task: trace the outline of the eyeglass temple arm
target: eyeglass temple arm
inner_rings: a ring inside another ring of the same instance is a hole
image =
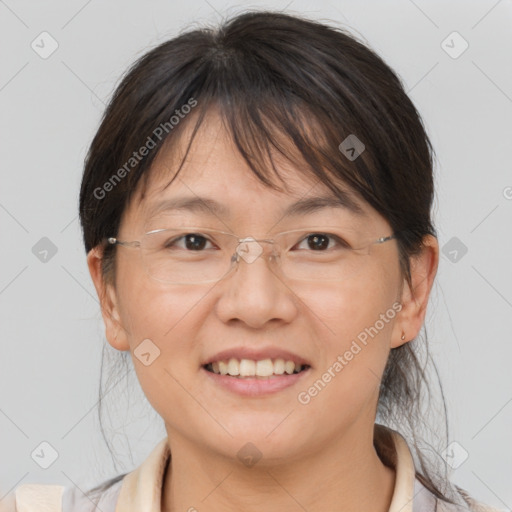
[[[381,237],[374,242],[376,243],[383,243],[392,239],[394,239],[396,238],[396,234],[392,234],[392,235],[384,237]]]
[[[140,243],[139,241],[130,241],[132,242],[125,241],[121,241],[114,237],[109,237],[108,236],[107,241],[110,245],[119,245],[131,247],[137,247],[141,244]]]

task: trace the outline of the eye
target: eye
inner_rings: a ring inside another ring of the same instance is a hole
[[[325,252],[326,249],[332,248],[332,244],[330,244],[330,240],[331,241],[338,245],[342,249],[350,249],[350,245],[341,238],[337,236],[332,234],[322,233],[313,233],[309,234],[303,239],[298,243],[304,242],[308,243],[306,249],[310,249],[316,251]]]
[[[195,233],[189,233],[167,240],[163,245],[165,249],[170,249],[174,247],[185,249],[192,251],[197,251],[201,252],[205,247],[206,243],[211,243],[207,238],[199,234]],[[181,244],[177,243],[183,240],[185,245]]]

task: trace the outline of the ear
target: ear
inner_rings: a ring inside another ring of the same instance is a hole
[[[129,345],[125,330],[122,324],[118,304],[117,296],[115,286],[106,282],[103,275],[102,270],[103,252],[101,248],[95,247],[88,252],[87,259],[87,263],[100,303],[102,315],[104,321],[106,332],[106,337],[110,345],[114,348],[121,351],[129,350]]]
[[[420,253],[412,257],[410,261],[411,277],[411,287],[404,277],[401,299],[400,302],[402,307],[393,328],[391,344],[391,348],[395,348],[400,346],[415,338],[418,334],[424,322],[426,311],[431,290],[437,270],[439,261],[439,247],[437,239],[431,235],[426,235],[423,240],[423,245]],[[402,334],[406,337],[402,340]]]

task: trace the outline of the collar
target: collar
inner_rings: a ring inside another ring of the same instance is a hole
[[[138,468],[126,475],[123,479],[116,507],[116,512],[161,512],[161,498],[164,473],[170,458],[170,451],[167,437],[160,441],[147,458]],[[415,487],[415,468],[412,456],[406,441],[399,433],[380,424],[375,424],[374,433],[374,443],[379,456],[385,464],[393,467],[396,473],[394,492],[390,506],[389,512],[413,512],[413,502]]]

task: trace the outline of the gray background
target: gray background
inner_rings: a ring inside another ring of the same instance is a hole
[[[164,433],[135,383],[117,382],[105,399],[124,395],[123,405],[112,399],[113,440],[123,466],[115,469],[100,436],[96,412],[100,356],[104,338],[99,308],[88,272],[77,219],[77,198],[84,155],[99,122],[105,103],[126,67],[149,48],[185,29],[203,22],[214,22],[249,7],[283,9],[321,19],[335,19],[363,38],[397,71],[422,115],[437,152],[435,219],[443,252],[428,314],[427,330],[444,385],[457,462],[451,477],[479,499],[501,508],[512,508],[512,398],[510,321],[512,314],[512,272],[510,262],[512,243],[512,181],[510,145],[512,138],[512,1],[456,1],[279,1],[244,4],[218,0],[156,1],[0,1],[0,46],[2,53],[0,81],[1,133],[0,241],[1,245],[0,286],[0,496],[21,483],[94,483],[140,463]],[[40,467],[30,453],[44,453],[37,462],[50,462],[51,449],[38,447],[45,440],[58,452],[58,458],[47,470]],[[44,59],[39,54],[51,50],[52,39],[39,35],[46,30],[59,46],[54,53]],[[464,41],[450,34],[456,30],[470,46],[460,55]],[[133,457],[125,456],[130,445]]]

